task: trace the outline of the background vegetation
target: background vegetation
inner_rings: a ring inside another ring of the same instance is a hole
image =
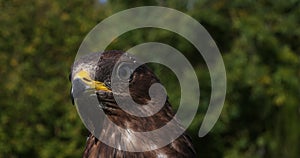
[[[300,37],[300,2],[296,0],[264,0],[259,2],[248,0],[211,0],[151,0],[135,1],[131,0],[85,1],[76,0],[70,1],[16,0],[6,1],[0,0],[0,7],[0,109],[0,157],[80,157],[84,148],[87,132],[70,100],[69,95],[70,84],[68,78],[70,68],[80,44],[84,37],[98,22],[112,14],[127,8],[146,5],[159,5],[177,9],[190,15],[201,23],[209,32],[216,42],[223,56],[227,72],[228,81],[226,102],[220,118],[211,132],[203,138],[198,138],[197,134],[209,101],[210,91],[210,80],[206,66],[196,49],[187,41],[177,35],[170,32],[156,29],[136,30],[122,35],[109,48],[114,49],[121,49],[125,50],[139,43],[150,41],[164,42],[183,52],[197,70],[201,88],[201,100],[197,116],[188,130],[193,139],[199,156],[215,158],[223,157],[227,158],[296,157],[300,156],[300,106],[300,49],[299,45]],[[163,75],[165,70],[157,67],[156,71],[168,89],[173,89],[169,96],[175,105],[180,94],[176,92],[177,80],[167,75]]]

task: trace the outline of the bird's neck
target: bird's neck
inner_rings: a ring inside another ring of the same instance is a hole
[[[160,128],[169,122],[174,116],[174,114],[171,107],[167,102],[166,105],[157,113],[151,116],[147,117],[140,117],[129,114],[123,111],[119,112],[117,112],[111,115],[107,115],[111,122],[110,123],[112,122],[116,125],[124,129],[130,130],[138,132],[142,132],[151,131]],[[109,121],[105,123],[109,124],[109,122]]]

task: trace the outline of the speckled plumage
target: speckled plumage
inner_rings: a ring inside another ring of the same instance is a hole
[[[130,135],[130,131],[143,132],[157,129],[163,126],[173,118],[174,114],[171,106],[167,99],[164,106],[159,111],[159,112],[149,117],[139,117],[131,115],[122,110],[115,102],[112,92],[106,92],[100,91],[95,93],[99,101],[103,107],[103,110],[110,120],[120,127],[127,130],[128,133],[122,133],[129,138],[119,141],[119,137],[115,135],[116,132],[110,126],[108,122],[103,122],[103,128],[104,130],[100,131],[99,135],[105,137],[110,137],[109,141],[116,142],[123,146],[134,146],[133,147],[144,144],[136,144],[135,140],[131,139]],[[190,138],[184,133],[172,142],[166,146],[155,150],[140,152],[130,152],[121,150],[111,147],[100,141],[94,136],[91,133],[88,138],[83,156],[85,158],[120,158],[127,157],[146,158],[159,157],[163,158],[176,157],[184,157],[191,158],[196,157],[195,151],[192,145]],[[75,62],[72,69],[72,75],[74,74],[82,69],[85,69],[96,76],[91,76],[91,78],[104,83],[109,83],[112,74],[112,70],[117,61],[124,53],[120,51],[108,51],[103,53],[96,53],[83,57]],[[147,104],[150,99],[148,92],[148,90],[153,83],[159,82],[159,79],[155,76],[153,72],[144,65],[143,65],[136,69],[130,78],[129,88],[132,99],[137,103],[143,105]],[[176,122],[170,126],[175,128],[182,128],[179,122]],[[71,79],[75,76],[71,75]],[[151,103],[155,105],[155,102]]]

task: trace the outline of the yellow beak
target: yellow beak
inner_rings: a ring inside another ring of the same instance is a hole
[[[75,73],[74,79],[78,79],[77,78],[81,80],[87,85],[91,88],[94,88],[95,90],[110,91],[112,91],[108,89],[103,82],[96,81],[91,79],[89,73],[83,70],[82,70],[80,71],[76,74]]]

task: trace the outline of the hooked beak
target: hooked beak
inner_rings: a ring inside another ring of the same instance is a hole
[[[79,80],[83,84],[85,85],[85,89],[90,89],[106,91],[112,91],[102,82],[96,81],[92,79],[91,78],[89,73],[83,70],[80,71],[76,74],[75,74],[73,82],[77,80]]]
[[[96,81],[92,79],[91,78],[88,72],[82,70],[75,74],[73,81],[72,79],[71,97],[73,105],[74,105],[74,98],[79,98],[82,93],[88,91],[86,90],[95,91],[100,91],[98,90],[110,92],[111,90],[102,82]]]

